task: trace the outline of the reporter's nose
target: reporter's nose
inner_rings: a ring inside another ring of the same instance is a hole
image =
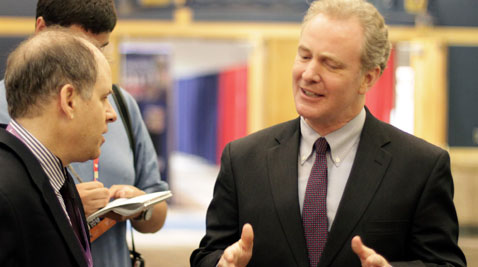
[[[107,101],[106,118],[106,122],[109,123],[115,122],[117,119],[117,114],[113,107],[112,106],[109,101]]]

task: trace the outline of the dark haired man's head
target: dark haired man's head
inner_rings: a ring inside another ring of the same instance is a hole
[[[117,18],[114,4],[114,0],[38,0],[36,12],[36,19],[42,17],[46,25],[46,26],[55,25],[59,25],[65,27],[69,27],[73,25],[78,25],[88,32],[95,34],[98,34],[108,32],[112,32],[116,24]]]

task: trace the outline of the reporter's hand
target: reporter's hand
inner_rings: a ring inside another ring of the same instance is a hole
[[[243,227],[241,237],[241,239],[232,245],[227,247],[219,261],[217,267],[245,267],[251,259],[252,255],[253,241],[254,237],[253,230],[251,225],[247,223]]]
[[[109,194],[110,198],[116,199],[119,198],[130,198],[146,194],[145,192],[131,185],[113,185],[109,190]],[[134,214],[130,216],[123,216],[118,214],[111,211],[112,212],[109,212],[104,216],[119,222],[128,220],[129,219],[133,219],[137,217],[141,214],[141,212]]]
[[[77,184],[76,187],[80,196],[84,208],[85,216],[87,217],[91,214],[107,205],[110,198],[110,194],[108,188],[105,188],[101,182],[95,181],[90,182],[86,182]]]
[[[351,245],[353,250],[357,255],[360,259],[362,266],[363,267],[391,267],[391,266],[385,258],[379,254],[378,254],[372,249],[364,245],[360,237],[361,236],[355,236],[352,240]]]
[[[114,185],[109,189],[110,197],[111,198],[115,198],[113,199],[120,198],[130,198],[142,195],[146,194],[145,193],[145,192],[132,185]]]

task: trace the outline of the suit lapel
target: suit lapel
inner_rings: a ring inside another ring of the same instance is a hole
[[[43,188],[41,190],[44,198],[50,211],[53,215],[53,218],[60,231],[60,232],[73,255],[76,260],[80,266],[87,266],[86,261],[83,250],[76,236],[72,227],[64,213],[63,209],[60,204],[57,197],[53,192],[53,190],[45,175],[42,172],[43,176],[39,182],[39,177],[32,177],[35,182],[39,188]],[[45,181],[42,185],[41,180]]]
[[[24,144],[14,136],[9,134],[4,134],[3,131],[0,135],[0,141],[4,141],[4,143],[11,147],[14,152],[22,159],[33,182],[42,195],[47,207],[51,213],[54,221],[55,222],[72,254],[80,266],[87,266],[83,251],[77,238],[55,194],[49,180],[38,161]]]
[[[300,133],[299,120],[297,119],[291,127],[293,131],[282,135],[276,138],[278,145],[269,150],[267,157],[267,168],[274,202],[284,234],[298,266],[308,266],[307,252],[303,230],[298,199],[298,173],[297,168]]]
[[[351,234],[373,197],[381,182],[391,160],[391,155],[386,151],[382,149],[383,145],[389,142],[389,138],[381,132],[380,122],[371,115],[367,109],[367,115],[357,152],[352,169],[335,217],[319,266],[327,266],[331,265],[338,252],[345,246],[350,246],[350,244],[345,244],[352,238]]]

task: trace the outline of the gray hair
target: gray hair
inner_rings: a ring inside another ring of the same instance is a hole
[[[390,54],[391,46],[388,37],[388,30],[383,17],[373,5],[363,0],[317,0],[312,3],[303,19],[302,28],[312,19],[319,14],[323,14],[329,17],[344,19],[355,17],[359,20],[364,33],[364,43],[362,47],[361,61],[362,67],[362,71],[367,71],[379,66],[382,73],[386,66]]]

